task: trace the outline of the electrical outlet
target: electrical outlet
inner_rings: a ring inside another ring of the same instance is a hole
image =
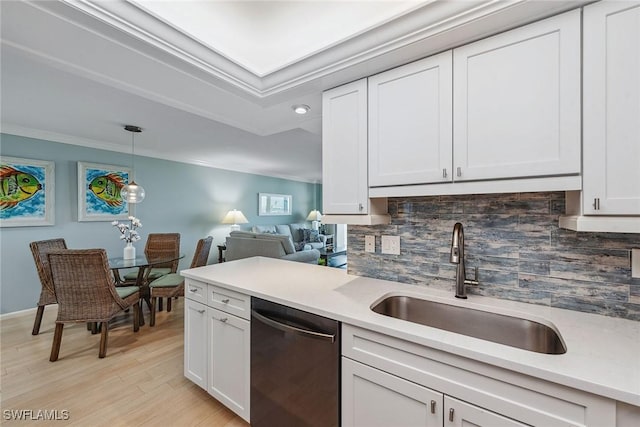
[[[381,236],[381,246],[383,254],[391,254],[400,255],[400,236]]]
[[[373,235],[366,235],[365,238],[365,252],[371,253],[375,253],[375,236]]]
[[[631,250],[631,277],[634,278],[640,278],[640,251],[639,247]]]

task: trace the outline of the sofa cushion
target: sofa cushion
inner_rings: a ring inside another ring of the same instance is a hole
[[[299,242],[304,241],[304,235],[300,232],[307,226],[303,223],[297,223],[295,224],[289,224],[290,229],[291,231],[291,235],[293,239],[294,242]]]
[[[285,234],[276,229],[276,226],[272,225],[256,225],[252,227],[252,231],[258,233],[262,233],[281,234]]]
[[[257,233],[246,231],[234,231],[230,232],[230,237],[250,238],[255,238],[257,234]]]
[[[321,242],[318,230],[307,229],[305,228],[301,230],[303,238],[301,239],[305,242],[311,243],[316,242]]]
[[[285,225],[276,225],[275,227],[276,229],[278,234],[289,235],[294,241],[290,226],[287,224],[283,224]]]
[[[287,255],[296,251],[294,245],[289,236],[280,234],[262,233],[255,233],[255,238],[265,240],[275,240],[280,241]]]
[[[233,231],[230,233],[230,237],[235,238],[250,238],[266,240],[276,240],[280,241],[284,250],[286,254],[294,253],[296,250],[293,242],[290,236],[281,234],[273,234],[269,232],[265,233],[260,233],[244,231]]]

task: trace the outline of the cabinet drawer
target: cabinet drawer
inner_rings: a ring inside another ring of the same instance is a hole
[[[208,284],[187,278],[185,281],[185,298],[202,303],[206,303],[207,294],[207,290]]]
[[[209,285],[208,300],[207,304],[211,307],[248,320],[250,319],[251,303],[250,296],[226,289],[213,285]]]

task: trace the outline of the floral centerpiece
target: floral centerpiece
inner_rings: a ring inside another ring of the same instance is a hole
[[[116,220],[112,222],[112,225],[118,229],[120,233],[120,239],[125,241],[127,244],[124,250],[124,259],[135,259],[135,248],[132,243],[141,240],[141,237],[136,229],[142,227],[141,221],[133,216],[128,216],[129,223],[122,223]]]

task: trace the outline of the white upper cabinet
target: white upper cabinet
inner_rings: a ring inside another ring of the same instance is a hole
[[[509,31],[454,49],[453,53],[454,133],[454,181],[534,177],[579,174],[581,169],[580,103],[581,86],[580,82],[581,56],[580,10],[575,10]]]
[[[640,215],[640,2],[599,2],[584,8],[584,89],[583,93],[584,101],[583,112],[584,118],[583,213],[590,215]]]
[[[362,79],[336,88],[323,93],[323,122],[322,126],[323,138],[322,162],[323,174],[323,209],[325,214],[368,214],[367,149],[367,79]]]
[[[423,183],[451,182],[452,147],[452,52],[448,51],[374,76],[369,78],[369,187]]]

